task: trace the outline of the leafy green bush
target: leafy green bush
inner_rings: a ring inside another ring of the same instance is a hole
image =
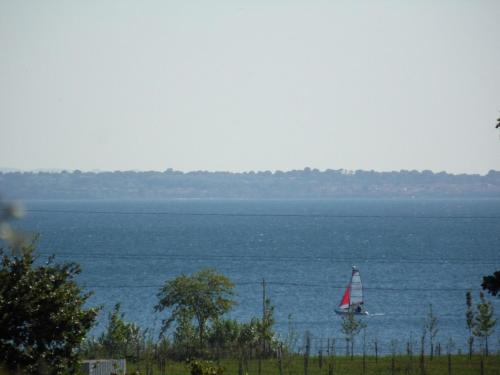
[[[214,362],[208,361],[195,360],[190,362],[190,375],[224,375],[224,368],[213,363]]]
[[[91,293],[84,293],[75,280],[80,272],[80,267],[74,263],[55,264],[53,258],[43,265],[36,264],[35,243],[22,243],[19,248],[11,249],[12,255],[0,248],[0,363],[4,363],[11,372],[19,368],[29,373],[48,371],[55,374],[65,373],[68,369],[73,372],[78,366],[78,348],[94,322],[99,309],[84,307]]]

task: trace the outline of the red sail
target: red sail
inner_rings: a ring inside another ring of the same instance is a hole
[[[346,289],[339,306],[348,308],[349,307],[350,297],[350,284]]]

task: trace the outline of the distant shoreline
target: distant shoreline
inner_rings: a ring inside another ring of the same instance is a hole
[[[0,193],[11,199],[36,200],[169,200],[195,199],[214,200],[222,199],[247,200],[294,200],[355,199],[391,199],[500,198],[500,171],[490,171],[487,175],[449,174],[444,172],[436,173],[429,171],[408,171],[390,172],[331,170],[320,171],[316,169],[306,168],[302,170],[233,173],[229,172],[182,172],[169,169],[164,172],[57,172],[14,172],[0,173]]]
[[[443,170],[437,172],[432,170],[426,169],[417,170],[417,169],[408,170],[404,169],[398,170],[383,170],[347,169],[343,168],[337,169],[322,169],[306,167],[302,169],[278,170],[254,170],[240,171],[218,170],[196,170],[184,171],[171,168],[164,170],[142,170],[138,169],[124,170],[102,170],[98,169],[88,170],[56,168],[24,169],[20,168],[0,167],[0,175],[5,174],[88,174],[135,173],[139,174],[144,173],[158,173],[184,175],[197,174],[213,174],[236,175],[280,174],[299,173],[303,172],[310,173],[340,173],[348,175],[352,175],[358,173],[370,173],[383,174],[402,173],[443,174],[453,176],[486,176],[491,173],[500,173],[500,171],[492,169],[484,173],[470,173],[462,172],[458,173],[448,172]]]

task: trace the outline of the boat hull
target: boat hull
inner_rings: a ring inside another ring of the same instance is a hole
[[[366,311],[359,311],[361,312],[354,311],[350,311],[347,309],[335,309],[335,313],[338,315],[345,316],[349,314],[349,313],[353,313],[355,315],[365,316],[370,314]]]

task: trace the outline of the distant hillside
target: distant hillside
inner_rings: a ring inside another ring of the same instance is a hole
[[[254,198],[275,199],[311,199],[349,197],[500,197],[500,171],[491,171],[486,175],[454,175],[443,172],[435,173],[428,171],[408,171],[390,172],[331,170],[322,171],[306,168],[285,172],[277,171],[273,173],[269,171],[239,173],[198,171],[185,173],[169,169],[164,172],[102,172],[98,173],[77,171],[56,173],[42,172],[8,172],[0,173],[0,193],[11,199],[158,199],[181,198],[227,198],[250,199]]]

